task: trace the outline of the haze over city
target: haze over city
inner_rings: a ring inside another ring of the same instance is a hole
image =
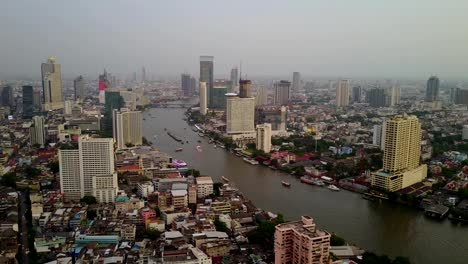
[[[39,79],[40,73],[37,66],[49,56],[55,56],[63,66],[63,78],[72,78],[80,74],[93,78],[104,68],[116,74],[128,76],[145,66],[150,76],[177,76],[182,72],[196,74],[198,70],[198,56],[203,55],[215,56],[216,71],[214,76],[226,76],[230,69],[242,60],[244,72],[251,76],[288,76],[293,71],[301,71],[304,77],[391,78],[400,79],[410,78],[423,79],[435,73],[443,80],[466,78],[468,43],[466,12],[468,5],[466,1],[336,1],[115,1],[108,0],[95,1],[91,4],[87,1],[20,1],[3,2],[0,18],[2,42],[0,52],[0,78],[7,79],[25,77]]]

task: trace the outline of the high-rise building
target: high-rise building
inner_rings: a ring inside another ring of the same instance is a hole
[[[200,112],[202,115],[206,115],[207,113],[208,108],[207,106],[208,102],[207,87],[207,83],[205,82],[200,82],[199,85],[199,96],[200,108]]]
[[[211,91],[213,87],[214,81],[214,57],[212,56],[200,56],[200,76],[199,80],[200,82],[204,82],[206,83],[207,91],[207,96],[208,100],[207,104],[208,108],[212,108],[212,96]]]
[[[300,89],[301,77],[299,72],[293,72],[293,76],[292,89],[293,92],[297,93],[299,90]]]
[[[225,109],[226,107],[226,98],[225,94],[227,93],[227,81],[223,79],[218,79],[214,81],[214,83],[212,91],[212,108],[217,109]]]
[[[33,87],[31,86],[23,86],[22,89],[22,93],[23,113],[23,118],[25,119],[29,119],[33,117],[34,108],[33,99]]]
[[[459,104],[468,105],[468,89],[466,89],[456,88],[454,94],[454,102],[455,104]]]
[[[65,194],[65,198],[69,200],[77,200],[86,195],[95,195],[99,202],[113,202],[117,193],[118,188],[117,183],[117,177],[114,166],[114,159],[113,138],[92,138],[88,136],[81,136],[78,141],[78,149],[63,149],[59,150],[60,179],[60,184],[61,192]]]
[[[362,87],[360,86],[354,86],[352,89],[352,102],[355,103],[359,103],[361,102],[362,94]]]
[[[287,108],[284,106],[279,107],[277,106],[274,106],[270,107],[261,107],[257,108],[256,115],[257,124],[267,123],[271,125],[272,131],[279,131],[284,132],[286,131],[287,123],[286,124],[287,118]]]
[[[196,85],[197,82],[195,77],[191,77],[190,82],[191,82],[190,89],[191,87],[191,91],[190,93],[192,97],[195,94],[197,86]]]
[[[142,67],[142,82],[146,82],[147,80],[146,71],[145,67]]]
[[[84,85],[85,87],[84,80],[83,76],[79,75],[74,81],[74,90],[75,100],[79,99],[83,99],[85,96]]]
[[[113,135],[114,139],[117,143],[117,149],[123,149],[129,146],[142,145],[143,131],[143,119],[141,111],[126,111],[123,109],[122,111],[114,110],[113,113]]]
[[[6,106],[10,107],[13,106],[13,91],[12,87],[7,85],[7,86],[0,87],[0,106]]]
[[[103,104],[105,104],[106,95],[105,94],[106,90],[111,88],[111,84],[110,77],[106,70],[104,68],[104,73],[100,75],[99,76],[98,88],[99,92],[99,102]]]
[[[233,68],[232,70],[231,68],[230,78],[230,82],[231,86],[229,88],[229,93],[233,93],[236,92],[237,86],[239,79],[239,77],[238,68]]]
[[[382,149],[384,149],[385,145],[385,122],[381,125],[374,125],[373,128],[373,145],[377,145],[378,146]]]
[[[33,103],[34,109],[39,110],[41,109],[41,94],[39,90],[33,90]]]
[[[421,141],[422,137],[421,124],[416,116],[398,115],[386,121],[384,129],[385,137],[383,164],[383,168],[380,170],[371,174],[371,182],[372,186],[378,187],[386,190],[392,192],[400,190],[423,180],[427,175],[427,168],[426,164],[420,165],[421,149]]]
[[[276,226],[274,238],[275,238],[274,250],[275,254],[275,264],[286,264],[290,263],[301,264],[329,264],[331,234],[325,231],[319,230],[311,217],[303,215],[301,221],[283,223]]]
[[[349,80],[339,80],[339,81],[336,88],[336,106],[339,107],[345,107],[349,105]]]
[[[251,81],[249,80],[242,80],[242,78],[239,82],[239,97],[242,98],[250,98],[252,97],[251,88]]]
[[[64,105],[64,114],[68,116],[72,115],[72,109],[74,105],[74,102],[70,100],[65,100]]]
[[[274,88],[275,92],[274,97],[274,104],[279,105],[285,105],[289,104],[290,96],[290,87],[291,83],[290,82],[285,80],[280,80],[282,81],[276,82],[274,84]]]
[[[236,95],[238,94],[231,93],[226,94],[227,98],[226,117],[226,131],[228,135],[239,134],[255,133],[254,120],[255,102],[255,98],[241,98]]]
[[[117,109],[118,110],[123,107],[124,107],[124,101],[122,96],[121,96],[119,91],[113,91],[107,90],[109,91],[105,91],[105,114],[104,129],[107,131],[111,132],[113,128],[112,129],[113,124],[112,120],[113,114],[113,110]]]
[[[256,106],[263,106],[268,104],[268,94],[267,87],[263,86],[259,86],[258,88],[257,86],[256,97],[255,95],[256,102]]]
[[[432,76],[428,79],[427,83],[426,92],[426,100],[427,102],[431,102],[438,101],[439,91],[439,84],[440,82],[438,77],[436,76]]]
[[[398,86],[392,86],[390,89],[388,99],[389,99],[388,106],[392,107],[393,106],[398,105],[400,104],[401,94],[401,88]]]
[[[271,128],[271,124],[265,123],[263,124],[257,125],[256,130],[256,148],[263,151],[263,152],[268,153],[271,151],[271,133],[272,129]]]
[[[31,145],[37,144],[44,148],[46,140],[45,136],[46,134],[45,125],[45,121],[44,117],[40,116],[35,116],[33,118],[32,117],[33,123],[29,131],[30,137],[30,141]]]
[[[57,64],[54,57],[49,57],[47,63],[42,63],[41,68],[42,78],[44,110],[50,110],[59,109],[63,108],[62,88],[61,69],[61,65]]]
[[[181,77],[181,87],[183,96],[190,97],[188,96],[192,96],[192,92],[193,90],[191,86],[192,86],[192,82],[191,77],[189,74],[182,74]]]
[[[367,93],[366,99],[370,106],[375,107],[385,107],[387,102],[387,97],[386,90],[382,88],[371,88]]]

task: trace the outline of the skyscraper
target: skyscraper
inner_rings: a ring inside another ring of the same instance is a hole
[[[104,129],[109,132],[113,131],[113,124],[112,120],[113,114],[113,110],[117,109],[118,110],[123,107],[124,107],[124,101],[119,91],[105,91],[105,114]]]
[[[22,93],[23,113],[23,118],[25,119],[29,119],[33,117],[34,108],[33,101],[33,87],[31,86],[23,86],[22,89]]]
[[[255,99],[251,97],[249,98],[242,98],[233,93],[226,94],[227,98],[226,115],[226,131],[228,135],[241,134],[254,134],[255,132],[254,122],[255,110]]]
[[[227,81],[223,79],[218,79],[214,81],[214,83],[212,91],[212,108],[217,109],[225,109],[226,107],[226,98],[225,94],[227,93]]]
[[[229,89],[229,92],[232,93],[234,93],[236,89],[239,80],[239,76],[238,69],[237,67],[232,69],[231,68],[230,78],[231,84],[230,82],[231,86]]]
[[[392,86],[390,89],[389,101],[388,105],[390,106],[394,106],[400,104],[401,92],[401,88],[398,86]]]
[[[382,88],[373,88],[367,92],[367,100],[370,106],[375,107],[382,107],[386,106],[387,99],[386,94],[386,90]]]
[[[280,80],[282,81],[276,82],[274,84],[274,88],[275,92],[274,97],[274,104],[279,105],[285,105],[289,104],[290,96],[290,87],[291,83],[290,82],[285,80]]]
[[[29,130],[30,137],[30,141],[31,145],[37,144],[41,146],[42,147],[44,147],[46,141],[45,136],[45,121],[44,117],[40,116],[35,116],[32,118],[33,122],[33,123]]]
[[[145,67],[142,67],[142,82],[146,82],[147,80],[146,71]]]
[[[0,106],[6,106],[10,107],[13,106],[13,91],[12,87],[7,85],[7,86],[0,87]]]
[[[420,165],[421,147],[421,141],[422,137],[421,124],[416,116],[398,115],[386,121],[382,132],[385,139],[384,147],[383,168],[380,170],[371,174],[371,185],[382,188],[392,192],[400,190],[423,180],[427,174],[427,168],[426,164]]]
[[[74,98],[75,100],[79,99],[83,99],[85,97],[84,86],[84,79],[80,74],[74,81],[74,93],[75,97]]]
[[[361,102],[362,94],[362,87],[360,86],[354,86],[352,89],[352,102],[355,103],[359,103]]]
[[[192,95],[192,89],[191,84],[192,86],[191,77],[189,74],[182,74],[181,77],[181,85],[182,95],[186,97],[188,97]]]
[[[263,152],[268,153],[271,151],[271,133],[272,129],[271,128],[271,124],[266,123],[257,125],[256,130],[256,148],[263,151]]]
[[[258,86],[257,89],[255,99],[256,97],[256,106],[260,106],[267,105],[268,103],[268,96],[267,87],[263,86]]]
[[[49,57],[47,63],[42,63],[41,67],[42,79],[43,93],[44,101],[44,110],[51,110],[63,108],[62,88],[61,69],[61,65],[57,64],[54,57]]]
[[[336,106],[339,107],[344,107],[348,106],[349,102],[349,80],[339,80],[338,84],[336,88]]]
[[[214,79],[214,57],[212,56],[200,56],[200,76],[199,80],[200,82],[204,82],[206,83],[207,91],[207,96],[208,100],[207,105],[210,109],[212,106],[212,96],[211,91],[213,87]]]
[[[88,136],[80,136],[78,143],[78,149],[63,149],[59,150],[60,179],[60,184],[61,192],[64,193],[67,200],[77,200],[86,195],[94,195],[99,202],[113,202],[117,193],[117,175],[114,168],[114,155],[113,142],[112,138],[92,138]]]
[[[106,97],[105,93],[107,89],[111,88],[111,84],[110,77],[105,69],[104,70],[103,74],[99,75],[98,89],[99,91],[99,102],[103,104],[105,104],[105,101]]]
[[[275,242],[274,245],[275,264],[286,264],[290,263],[299,264],[329,264],[330,244],[331,235],[327,231],[318,230],[312,218],[308,216],[302,216],[301,221],[283,223],[276,226],[274,238]]]
[[[249,80],[242,80],[242,78],[239,82],[239,97],[242,98],[250,98],[252,97],[251,88],[251,81]]]
[[[293,77],[292,88],[293,92],[297,93],[299,91],[300,87],[301,77],[299,72],[293,72]]]
[[[431,102],[438,101],[439,91],[439,78],[436,76],[432,76],[428,79],[427,83],[426,92],[426,100],[427,102]]]
[[[199,96],[200,108],[200,112],[202,115],[206,115],[207,113],[207,100],[208,102],[207,93],[207,83],[205,82],[200,82],[199,85]]]
[[[141,111],[124,111],[113,110],[113,135],[114,139],[117,143],[117,148],[122,149],[127,147],[127,145],[142,145],[143,129],[143,119]]]
[[[33,93],[33,103],[34,109],[39,110],[41,109],[41,94],[39,90],[34,90]]]

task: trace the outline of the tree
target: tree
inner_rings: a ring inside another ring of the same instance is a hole
[[[160,237],[161,233],[161,232],[153,228],[152,228],[145,230],[144,237],[145,237],[151,240],[156,240]]]
[[[282,214],[278,214],[276,218],[269,221],[259,220],[257,222],[258,228],[254,231],[248,235],[249,242],[251,243],[263,245],[264,247],[268,249],[272,249],[273,248],[274,238],[275,226],[279,224],[284,223],[284,218]]]
[[[215,196],[220,196],[220,189],[223,185],[223,183],[217,182],[213,184],[213,191]]]
[[[345,240],[342,238],[334,234],[331,235],[330,244],[332,246],[344,246],[345,244]]]
[[[5,173],[1,178],[0,182],[2,185],[15,188],[16,186],[17,177],[15,172],[7,172],[9,173]]]
[[[84,195],[84,197],[80,199],[80,202],[84,203],[88,205],[97,204],[97,199],[93,196],[86,195],[85,197]]]
[[[31,166],[28,166],[24,168],[22,172],[29,178],[33,178],[41,174],[41,170],[39,168],[35,168]]]
[[[226,223],[223,222],[218,219],[220,218],[216,218],[214,221],[214,224],[216,228],[216,231],[225,232],[229,231],[228,230]]]
[[[96,210],[87,210],[87,219],[89,220],[93,220],[97,217],[97,213]]]
[[[57,161],[50,161],[47,166],[49,166],[47,167],[51,170],[52,174],[53,172],[54,174],[59,172],[59,162]]]
[[[128,148],[134,147],[134,144],[133,144],[129,142],[125,143],[125,146]]]

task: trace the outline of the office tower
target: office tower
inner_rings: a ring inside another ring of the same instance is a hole
[[[293,78],[292,87],[292,91],[296,93],[299,91],[300,87],[301,77],[299,72],[293,72]]]
[[[190,95],[192,96],[194,95],[197,87],[196,88],[196,84],[197,82],[195,77],[191,77],[190,82],[190,90],[191,88]]]
[[[105,116],[104,129],[107,131],[111,132],[113,128],[112,129],[113,124],[112,120],[113,114],[113,110],[117,109],[118,110],[123,107],[124,107],[124,101],[122,96],[121,96],[119,91],[105,91]]]
[[[263,151],[263,152],[268,153],[271,151],[271,133],[272,129],[271,128],[271,124],[265,123],[263,124],[257,125],[256,130],[256,148]]]
[[[91,195],[95,196],[99,202],[113,202],[117,193],[117,177],[114,167],[114,159],[113,138],[92,138],[88,136],[81,136],[78,141],[78,149],[59,149],[60,180],[60,187],[62,192],[67,200],[77,200],[86,195]]]
[[[268,103],[268,94],[267,87],[263,86],[259,87],[257,87],[256,96],[255,95],[256,102],[256,106],[260,106],[267,105]]]
[[[427,83],[426,92],[426,102],[431,102],[438,101],[439,91],[439,78],[436,76],[432,76],[428,79]]]
[[[208,101],[207,88],[207,83],[205,82],[200,82],[199,85],[199,96],[200,108],[200,112],[202,115],[206,115],[207,113],[207,105]]]
[[[212,92],[212,97],[213,101],[212,104],[212,108],[217,109],[225,109],[226,107],[226,98],[225,94],[227,93],[227,81],[223,79],[219,79],[214,81]]]
[[[382,88],[373,88],[367,92],[367,96],[366,97],[368,102],[370,106],[375,107],[385,107],[386,105],[387,98],[386,95],[386,90]]]
[[[274,104],[279,105],[285,105],[289,104],[290,96],[290,87],[291,83],[290,82],[285,80],[280,80],[282,81],[276,82],[274,84],[274,88],[275,92],[274,97]]]
[[[372,185],[386,190],[392,192],[400,190],[423,180],[427,174],[427,165],[420,165],[422,131],[421,130],[421,124],[416,116],[399,115],[390,119],[385,122],[385,139],[383,163],[383,168],[380,170],[371,174],[371,183]]]
[[[33,90],[33,105],[34,109],[39,110],[41,109],[41,94],[39,90]]]
[[[191,76],[188,74],[182,74],[181,77],[181,85],[182,95],[186,97],[188,97],[192,95],[192,86],[191,88],[192,83]]]
[[[105,69],[104,68],[104,73],[100,75],[99,76],[98,86],[99,96],[99,103],[104,104],[105,104],[105,100],[106,96],[105,93],[107,89],[111,88],[111,84],[110,80],[109,75]]]
[[[23,117],[24,119],[28,119],[32,118],[34,109],[33,100],[33,87],[31,86],[23,86],[22,89],[22,93],[23,113]]]
[[[143,119],[141,111],[126,111],[124,108],[122,111],[116,110],[113,111],[113,137],[117,144],[117,149],[123,149],[127,147],[138,145],[142,145],[143,129]]]
[[[336,106],[339,107],[344,107],[348,106],[349,102],[349,80],[339,80],[339,81],[336,88]]]
[[[232,70],[231,68],[230,79],[231,85],[229,89],[229,93],[234,93],[236,91],[239,78],[238,68],[233,68]]]
[[[255,112],[255,99],[251,97],[252,98],[242,98],[233,93],[226,94],[227,99],[226,114],[226,131],[228,135],[238,134],[255,133],[254,120]]]
[[[251,81],[249,80],[242,80],[242,78],[239,82],[239,97],[242,98],[250,98],[252,97],[251,88]]]
[[[211,91],[213,87],[214,77],[214,57],[212,56],[200,56],[200,76],[199,80],[200,82],[204,82],[206,83],[207,97],[207,107],[210,108],[212,107],[212,96]]]
[[[360,86],[356,86],[352,88],[352,102],[355,103],[359,103],[361,102],[362,94],[362,87]]]
[[[286,124],[287,116],[287,108],[284,106],[279,107],[277,106],[274,106],[270,107],[259,107],[256,112],[257,116],[256,121],[257,119],[257,124],[268,123],[271,125],[272,131],[280,131],[284,132],[286,131],[287,123]]]
[[[14,103],[13,96],[13,91],[12,87],[7,85],[7,86],[0,87],[0,106],[6,106],[10,107],[13,106],[13,101]]]
[[[455,104],[459,104],[468,105],[468,89],[466,89],[456,88],[454,94],[454,102]]]
[[[46,139],[45,138],[46,133],[45,128],[45,121],[44,117],[40,116],[35,116],[33,118],[32,117],[33,123],[29,130],[30,137],[30,141],[31,145],[39,144],[42,147],[44,147]]]
[[[142,82],[146,82],[147,80],[146,71],[145,67],[142,67]]]
[[[80,75],[74,81],[74,95],[75,95],[74,99],[77,100],[77,99],[81,99],[85,98],[85,94],[84,87],[85,86],[84,82],[84,78]]]
[[[390,94],[388,97],[389,99],[388,106],[393,106],[398,105],[400,104],[401,92],[401,88],[398,86],[392,86],[390,89]]]
[[[44,110],[53,110],[63,108],[62,89],[61,69],[61,65],[57,64],[54,57],[49,57],[47,63],[42,63],[41,67],[42,79],[43,93],[44,101]]]
[[[457,88],[452,87],[450,90],[450,95],[449,102],[453,104],[454,104],[456,100],[456,96]]]
[[[331,233],[330,235],[327,231],[318,230],[312,218],[308,216],[302,216],[300,221],[283,223],[276,226],[274,238],[275,242],[274,246],[275,264],[286,264],[290,263],[305,264],[328,264],[329,262]]]

